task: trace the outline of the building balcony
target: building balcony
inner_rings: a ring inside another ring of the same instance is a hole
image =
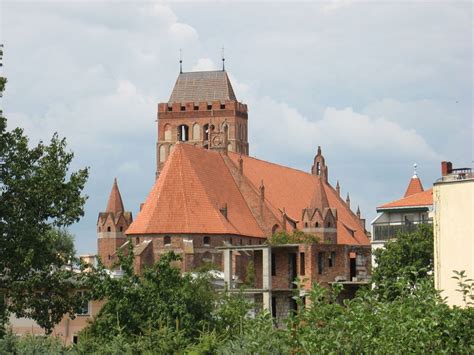
[[[409,221],[395,221],[379,223],[373,223],[373,237],[372,241],[376,242],[378,241],[382,241],[384,242],[394,238],[401,233],[410,233],[416,231],[421,224],[425,224],[432,225],[432,219],[427,219],[427,220],[411,222]]]

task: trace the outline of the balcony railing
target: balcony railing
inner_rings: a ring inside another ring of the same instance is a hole
[[[399,233],[408,233],[416,231],[420,225],[425,224],[432,224],[431,218],[426,220],[412,222],[400,221],[395,221],[383,223],[373,223],[373,241],[386,241],[396,237]]]

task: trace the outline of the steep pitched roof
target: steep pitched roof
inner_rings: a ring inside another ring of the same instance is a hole
[[[411,195],[419,193],[424,191],[421,181],[416,174],[411,179],[408,186],[406,191],[404,197],[407,197]]]
[[[111,212],[118,215],[119,211],[123,213],[125,211],[123,203],[117,182],[117,179],[115,177],[111,192],[110,193],[106,209],[105,213],[106,212]]]
[[[413,194],[398,200],[377,207],[377,211],[387,209],[401,208],[408,207],[424,207],[433,205],[433,188],[428,189],[428,190]]]
[[[226,71],[202,71],[198,72],[194,72],[180,73],[176,82],[168,103],[179,102],[211,102],[216,100],[223,101],[230,100],[237,101],[236,97]]]
[[[234,174],[239,165],[239,154],[229,152],[227,157],[218,152],[192,146],[188,144],[177,144],[149,195],[141,211],[126,233],[133,234],[195,233],[204,234],[229,234],[251,236],[264,238],[268,236],[268,229],[264,227],[255,215],[254,207],[259,201],[258,187],[264,180],[265,190],[265,220],[280,221],[284,210],[289,218],[300,223],[301,211],[315,202],[337,209],[338,221],[338,243],[368,245],[369,241],[359,220],[333,188],[319,177],[297,170],[242,155],[244,181]],[[223,206],[227,207],[226,216],[221,211]],[[315,194],[323,194],[322,198],[315,198]]]
[[[264,233],[255,220],[225,163],[222,156],[217,151],[211,151],[185,144],[177,144],[168,159],[160,175],[136,219],[127,230],[127,234],[185,233],[220,234],[233,234],[260,237],[264,237]],[[226,207],[227,218],[220,210]]]

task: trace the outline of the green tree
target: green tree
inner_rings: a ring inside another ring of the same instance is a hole
[[[124,273],[121,278],[111,278],[104,269],[95,276],[100,278],[100,282],[92,282],[93,291],[95,299],[106,299],[107,301],[92,324],[81,334],[86,338],[109,339],[120,334],[131,338],[166,328],[171,331],[182,331],[185,336],[191,340],[198,336],[199,332],[210,327],[213,307],[215,297],[210,283],[206,276],[197,276],[189,274],[182,275],[179,269],[173,267],[173,263],[180,260],[179,256],[171,252],[162,256],[156,264],[144,270],[142,274],[136,274],[133,269],[133,252],[131,244],[127,256],[119,255],[120,265]]]
[[[7,121],[0,110],[0,288],[8,301],[1,309],[0,328],[4,329],[7,314],[10,310],[20,315],[30,316],[44,326],[46,331],[50,332],[54,323],[60,319],[59,313],[73,309],[76,297],[68,297],[71,293],[71,278],[75,276],[71,269],[65,269],[64,264],[72,261],[74,254],[70,237],[61,229],[77,221],[84,213],[83,208],[86,198],[82,193],[88,174],[87,168],[71,172],[69,168],[73,158],[73,153],[66,150],[66,141],[54,134],[49,144],[39,143],[35,145],[31,144],[21,128],[7,129]],[[0,95],[6,83],[6,78],[0,78]],[[30,312],[26,312],[23,307],[34,307]],[[48,302],[52,307],[45,307]]]
[[[376,266],[373,270],[372,279],[375,291],[381,296],[393,299],[401,294],[402,290],[406,288],[412,288],[415,283],[420,279],[428,278],[432,280],[434,251],[433,231],[431,226],[421,225],[415,232],[399,234],[396,239],[388,242],[384,248],[377,249],[374,253]]]

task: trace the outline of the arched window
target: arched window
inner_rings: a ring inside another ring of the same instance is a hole
[[[163,145],[161,145],[159,149],[159,161],[161,162],[165,162],[167,156],[166,155],[166,147]]]
[[[165,236],[164,239],[164,245],[167,246],[171,245],[171,237],[169,236]]]
[[[304,224],[305,228],[308,228],[308,223],[306,221]]]
[[[209,124],[205,124],[203,127],[203,136],[205,141],[209,140]]]
[[[111,231],[111,227],[109,227],[111,226],[107,227],[107,232],[110,232]]]
[[[193,126],[193,140],[200,140],[200,128],[199,124],[195,123]]]
[[[317,228],[319,227],[319,223],[317,221],[315,224],[316,229]]]
[[[327,227],[331,227],[331,223],[329,222],[327,222]]]
[[[172,135],[171,126],[168,124],[167,123],[164,127],[164,137],[165,141],[171,141],[172,139]]]
[[[316,164],[317,168],[317,175],[319,176],[321,173],[320,162],[317,162],[317,166]]]
[[[119,228],[120,232],[123,232],[123,226],[119,226],[121,227]]]
[[[204,236],[203,241],[203,245],[208,246],[210,245],[210,237],[208,236]]]
[[[177,139],[179,141],[188,141],[189,139],[189,129],[187,125],[186,125],[183,124],[178,126]]]

